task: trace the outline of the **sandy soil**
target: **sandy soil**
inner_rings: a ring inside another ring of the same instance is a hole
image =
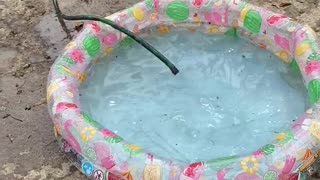
[[[84,177],[67,161],[59,150],[55,142],[52,129],[52,124],[47,112],[47,107],[45,99],[45,90],[48,71],[55,58],[66,44],[69,41],[55,18],[50,1],[42,0],[0,0],[0,180],[11,179],[83,179]],[[286,14],[300,22],[309,25],[320,34],[320,0],[249,0],[253,3]],[[68,0],[60,3],[64,12],[68,12],[68,14],[85,13],[93,13],[104,16],[128,7],[139,0]],[[75,26],[81,22],[72,22],[67,25],[73,32]]]

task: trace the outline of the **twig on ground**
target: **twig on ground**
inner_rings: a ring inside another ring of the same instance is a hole
[[[15,120],[21,122],[23,122],[23,120],[15,117],[10,114],[6,114],[6,115],[2,117],[2,119],[6,119],[6,118],[10,117]]]

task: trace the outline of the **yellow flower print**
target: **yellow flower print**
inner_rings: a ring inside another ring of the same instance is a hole
[[[113,48],[111,47],[109,47],[105,49],[105,53],[106,55],[110,55],[113,50]]]
[[[86,128],[82,129],[81,134],[80,133],[81,138],[84,142],[88,142],[90,140],[94,137],[96,133],[96,129],[92,127],[84,127]]]
[[[177,173],[176,170],[171,170],[170,173],[170,175],[174,177],[174,175],[175,177]]]
[[[132,11],[134,18],[135,16],[135,19],[139,21],[143,21],[144,19],[144,12],[141,8],[137,7],[135,7],[135,9],[134,7]]]
[[[78,79],[80,83],[83,83],[86,79],[87,76],[86,73],[77,72],[75,75],[76,79]]]
[[[142,151],[142,150],[139,146],[132,144],[128,144],[130,145],[125,145],[125,151],[129,152],[131,155],[137,155],[141,153]]]
[[[170,32],[170,28],[167,26],[159,26],[158,29],[159,32],[162,33],[169,33]]]
[[[248,7],[243,8],[240,13],[240,17],[241,21],[245,21],[244,20],[247,14],[251,8],[251,6],[246,6]]]
[[[139,151],[142,149],[138,146],[133,144],[129,144],[131,145],[128,145],[128,148],[132,151]]]
[[[293,138],[294,140],[294,133],[291,131],[286,131],[288,132],[278,134],[275,139],[278,143],[279,144],[285,144],[292,140]]]
[[[216,26],[212,26],[208,29],[208,33],[215,34],[220,32],[219,27]]]
[[[275,139],[278,141],[281,141],[285,139],[286,137],[287,136],[283,133],[281,133],[277,135]]]
[[[198,16],[194,17],[193,18],[193,23],[201,23],[201,18]]]
[[[77,43],[73,41],[69,43],[68,43],[66,47],[65,46],[66,51],[68,49],[72,49],[76,47],[77,45]]]
[[[258,172],[259,165],[257,159],[256,159],[253,157],[248,157],[244,158],[241,162],[241,167],[243,170],[245,172],[249,174],[256,174],[257,170]]]
[[[296,56],[301,56],[307,51],[311,48],[310,44],[302,44],[297,47],[295,53],[296,51]]]
[[[288,52],[284,50],[280,50],[282,51],[278,51],[276,54],[280,59],[287,63],[289,63],[289,61],[290,61]]]

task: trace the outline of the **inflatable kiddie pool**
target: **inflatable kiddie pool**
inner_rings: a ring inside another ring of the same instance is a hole
[[[112,50],[127,44],[131,40],[123,34],[107,25],[97,22],[88,23],[72,42],[68,44],[63,53],[52,66],[49,76],[47,91],[47,96],[49,111],[54,123],[54,131],[63,150],[84,174],[95,179],[141,179],[148,180],[169,179],[173,180],[180,179],[190,180],[233,179],[243,180],[250,179],[299,179],[299,173],[309,167],[318,155],[320,134],[320,123],[318,119],[318,100],[320,96],[320,54],[315,34],[308,26],[304,26],[292,21],[288,17],[280,15],[238,0],[147,0],[137,4],[130,8],[112,15],[107,18],[137,34],[146,35],[152,29],[156,29],[163,34],[175,30],[187,32],[192,36],[197,31],[203,30],[205,39],[218,34],[226,35],[230,38],[244,37],[261,49],[267,49],[273,53],[295,72],[301,74],[310,99],[311,108],[294,120],[288,128],[276,133],[274,140],[256,149],[250,149],[251,153],[242,156],[237,154],[217,158],[213,160],[203,160],[191,164],[176,159],[162,158],[156,154],[144,152],[134,141],[129,143],[108,128],[108,124],[104,125],[94,119],[92,114],[85,112],[81,103],[79,89],[82,83],[86,84],[87,72],[104,58],[108,60],[113,54]],[[296,103],[296,98],[291,97],[292,105]],[[153,69],[149,73],[157,71]]]

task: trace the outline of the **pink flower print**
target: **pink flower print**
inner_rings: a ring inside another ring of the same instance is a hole
[[[253,153],[253,155],[256,159],[260,159],[263,158],[264,154],[265,153],[261,150],[257,150],[257,151]]]
[[[77,63],[82,63],[84,59],[83,53],[79,50],[75,50],[71,52],[71,58]]]
[[[101,161],[102,166],[108,170],[112,169],[116,164],[115,163],[113,160],[112,156],[108,156],[110,157],[103,158]]]
[[[217,180],[223,180],[226,178],[224,178],[226,174],[227,174],[229,170],[227,169],[223,169],[218,172],[217,173]]]
[[[190,165],[184,170],[183,174],[188,177],[193,179],[194,180],[198,180],[200,177],[202,173],[203,169],[203,163],[201,162],[197,162],[199,163],[194,163]]]
[[[208,13],[204,14],[204,16],[205,20],[216,25],[221,25],[222,23],[222,17],[219,13],[215,12],[211,12],[213,13]]]
[[[113,156],[111,155],[110,148],[109,146],[103,143],[95,143],[94,146],[95,151],[98,159],[98,161],[100,161],[102,167],[106,168],[108,170],[112,169],[116,164],[115,163],[113,159]]]
[[[193,0],[193,3],[192,3],[195,7],[199,8],[203,5],[205,0]]]
[[[76,109],[79,107],[75,104],[69,103],[64,103],[63,102],[59,103],[56,107],[56,113],[60,113],[65,110],[68,109]]]
[[[106,129],[102,129],[100,132],[104,135],[103,136],[108,138],[111,137],[115,137],[116,135],[112,132]]]
[[[267,19],[267,21],[270,26],[275,26],[281,22],[287,19],[287,17],[283,15],[274,15],[270,17]]]
[[[296,159],[297,158],[293,157],[288,156],[285,162],[285,165],[282,171],[283,174],[289,174],[292,170],[296,161]]]
[[[150,153],[147,153],[147,157],[152,163],[154,159],[154,155]]]
[[[318,71],[320,70],[320,61],[312,61],[308,62],[305,68],[305,71],[307,75],[311,75],[313,72]]]
[[[288,50],[290,50],[289,41],[284,37],[282,37],[277,34],[274,36],[274,41],[275,41],[277,45],[279,45],[282,49],[290,51]]]
[[[160,0],[154,0],[154,6],[155,10],[158,10],[160,7]]]
[[[89,24],[94,32],[95,33],[99,33],[101,30],[100,26],[96,23],[98,22],[93,22],[89,23]]]
[[[108,46],[112,46],[112,45],[116,44],[117,40],[117,38],[116,34],[112,33],[110,33],[102,37],[101,42],[102,40],[102,43]]]

